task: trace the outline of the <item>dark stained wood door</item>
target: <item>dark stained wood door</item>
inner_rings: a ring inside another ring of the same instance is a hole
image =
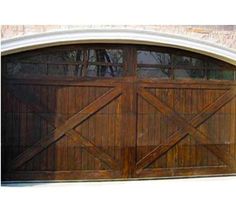
[[[27,54],[27,60],[13,56],[8,60],[4,60],[4,69],[9,64],[11,75],[6,75],[2,80],[2,181],[27,180],[88,180],[146,178],[235,174],[236,166],[236,84],[229,75],[227,80],[207,80],[200,69],[193,68],[193,77],[200,77],[204,79],[175,79],[173,65],[163,63],[166,55],[162,59],[163,69],[159,69],[160,65],[152,64],[139,63],[137,52],[139,47],[131,46],[118,46],[116,50],[108,49],[96,49],[87,50],[92,46],[88,45],[79,49],[71,52],[65,55],[68,47],[55,50],[63,53],[63,58],[58,54],[45,57],[36,55],[46,52],[38,51]],[[66,70],[66,75],[77,75],[75,79],[70,76],[50,76],[50,72],[62,75]],[[122,50],[125,54],[120,61]],[[21,70],[23,74],[14,75]],[[145,51],[144,56],[150,55]],[[153,67],[157,72],[153,74]],[[114,57],[115,52],[120,54]],[[76,62],[70,62],[75,58]],[[116,59],[113,63],[111,58]]]
[[[6,98],[4,100],[5,121],[7,121],[3,133],[5,137],[3,144],[5,145],[3,153],[2,162],[4,167],[3,176],[4,180],[14,180],[25,179],[23,180],[47,179],[51,180],[56,179],[108,179],[122,177],[122,157],[121,153],[122,143],[121,133],[122,127],[122,104],[125,93],[124,89],[120,83],[103,82],[86,82],[81,83],[75,82],[64,83],[58,82],[54,83],[38,80],[40,81],[33,81],[9,82],[4,85],[3,94]]]
[[[236,107],[236,85],[211,83],[171,82],[162,82],[141,81],[138,85],[137,94],[138,98],[137,102],[137,128],[136,151],[136,166],[135,177],[150,177],[191,176],[221,174],[231,174],[235,173],[236,161],[236,149],[235,145],[236,135],[235,133],[236,125],[235,111]]]

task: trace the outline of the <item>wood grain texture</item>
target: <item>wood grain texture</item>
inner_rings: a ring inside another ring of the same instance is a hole
[[[157,109],[166,114],[169,115],[169,119],[175,123],[173,124],[178,124],[178,120],[180,120],[179,124],[184,128],[180,129],[169,137],[169,141],[165,147],[165,145],[161,145],[157,147],[146,155],[137,163],[137,167],[138,171],[136,172],[141,172],[138,170],[148,165],[152,162],[170,149],[184,138],[188,133],[184,125],[192,131],[191,135],[200,135],[203,142],[207,148],[209,143],[205,136],[194,129],[198,127],[211,116],[223,106],[234,98],[236,94],[235,88],[234,88],[224,94],[211,104],[203,110],[190,121],[190,123],[186,125],[187,122],[175,113],[172,109],[165,105],[159,100],[154,96],[144,90],[144,89],[140,90],[140,95],[141,95],[157,108]],[[215,150],[216,155],[223,156],[225,161],[228,162],[228,159],[231,159],[229,154],[222,154],[219,148]],[[214,152],[212,147],[210,150]]]
[[[160,57],[164,52],[172,60],[174,55],[195,58],[218,65],[220,71],[236,70],[235,66],[226,64],[205,56],[169,48],[132,45],[84,44],[49,48],[6,56],[3,61],[2,96],[2,181],[67,180],[142,179],[151,178],[223,175],[236,174],[236,83],[231,76],[227,79],[217,79],[207,80],[207,77],[202,78],[175,79],[175,69],[191,70],[198,69],[207,70],[211,68],[186,64],[175,66],[171,61],[171,74],[169,80],[152,76],[140,77],[137,73],[137,67],[165,70],[166,64],[159,62],[155,63],[139,64],[137,51],[141,50],[157,52]],[[117,50],[122,51],[122,60],[111,61]],[[124,70],[122,74],[117,76],[113,73],[118,67]],[[101,56],[104,51],[114,51],[107,56]],[[103,51],[100,54],[94,51]]]
[[[44,138],[36,143],[30,148],[25,151],[21,154],[11,163],[11,167],[13,168],[17,168],[18,167],[49,146],[60,138],[65,134],[73,134],[69,132],[69,131],[75,127],[75,126],[80,124],[87,119],[87,118],[107,104],[119,95],[120,95],[121,91],[119,89],[115,89],[111,91],[110,91],[99,98],[87,106],[82,110],[65,121],[62,125],[58,127],[50,133]]]

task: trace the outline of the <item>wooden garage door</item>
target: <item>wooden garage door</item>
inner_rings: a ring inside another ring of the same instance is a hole
[[[236,74],[234,66],[200,55],[178,50],[166,48],[123,45],[74,45],[44,49],[3,57],[2,110],[2,180],[75,180],[108,179],[147,178],[184,176],[234,174],[236,170],[236,149],[235,145],[236,137]]]
[[[4,145],[10,145],[10,148],[6,147],[6,159],[3,157],[4,162],[9,163],[7,168],[11,171],[15,171],[16,179],[20,178],[45,179],[51,179],[102,178],[110,178],[118,176],[120,169],[120,159],[121,155],[119,150],[121,142],[120,134],[121,120],[121,103],[122,89],[118,86],[110,87],[112,86],[76,85],[66,84],[62,85],[34,84],[27,84],[19,84],[7,85],[7,92],[5,93],[10,104],[6,105],[7,114],[5,118],[7,122],[5,134],[8,138],[4,141]]]
[[[138,88],[137,135],[137,152],[136,173],[137,177],[172,176],[184,176],[193,175],[212,174],[235,173],[235,131],[236,127],[235,114],[236,103],[235,98],[236,91],[235,87],[219,85],[188,85],[170,84],[166,83],[164,88],[162,84],[155,83],[146,85],[141,83]]]

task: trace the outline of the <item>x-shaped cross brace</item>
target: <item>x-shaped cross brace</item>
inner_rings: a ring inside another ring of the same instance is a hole
[[[89,140],[84,137],[74,129],[78,125],[79,125],[87,119],[93,114],[101,109],[106,105],[110,103],[113,99],[117,98],[121,93],[121,89],[118,87],[110,90],[88,105],[80,111],[68,119],[66,120],[63,118],[56,115],[52,118],[50,118],[40,113],[40,111],[43,111],[43,107],[36,99],[31,96],[27,96],[24,91],[11,85],[8,85],[8,91],[21,101],[25,102],[31,109],[34,112],[54,127],[55,129],[46,136],[37,142],[25,151],[19,155],[9,164],[9,168],[13,170],[17,168],[34,157],[36,155],[44,150],[52,144],[57,141],[65,135],[69,137],[75,144],[79,144],[85,146],[84,148],[90,153],[108,165],[113,169],[118,169],[119,165],[116,160],[99,148],[93,142]],[[55,120],[57,119],[59,126],[55,126]]]
[[[229,167],[233,167],[232,163],[233,157],[226,151],[223,152],[216,144],[214,147],[208,146],[212,143],[207,136],[197,129],[201,125],[217,111],[235,97],[236,93],[236,88],[231,89],[218,98],[211,104],[205,108],[198,114],[194,117],[189,122],[183,118],[170,107],[155,96],[143,88],[139,88],[138,93],[141,96],[158,110],[162,113],[167,116],[168,120],[170,120],[173,124],[177,124],[181,129],[178,130],[173,134],[168,137],[168,142],[164,145],[159,145],[137,162],[136,167],[136,173],[139,174],[143,171],[142,170],[168,151],[189,134],[195,137],[197,142],[202,144],[210,151],[229,166]]]

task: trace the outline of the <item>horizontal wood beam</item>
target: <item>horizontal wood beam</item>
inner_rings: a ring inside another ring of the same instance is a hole
[[[172,177],[195,176],[203,176],[212,175],[210,176],[216,175],[221,176],[225,174],[230,175],[235,175],[236,171],[235,169],[230,168],[226,166],[206,166],[202,167],[196,167],[176,168],[147,168],[141,171],[143,172],[136,174],[136,177],[139,178],[139,177],[144,178],[153,178],[154,173],[155,175],[155,176],[160,178],[163,177]]]
[[[75,170],[73,171],[17,171],[13,173],[9,173],[4,175],[2,175],[2,180],[5,181],[12,181],[17,180],[17,181],[21,180],[28,181],[43,180],[41,181],[49,180],[51,181],[70,180],[76,181],[80,180],[97,179],[95,180],[104,179],[111,179],[120,177],[120,171],[102,170]]]

